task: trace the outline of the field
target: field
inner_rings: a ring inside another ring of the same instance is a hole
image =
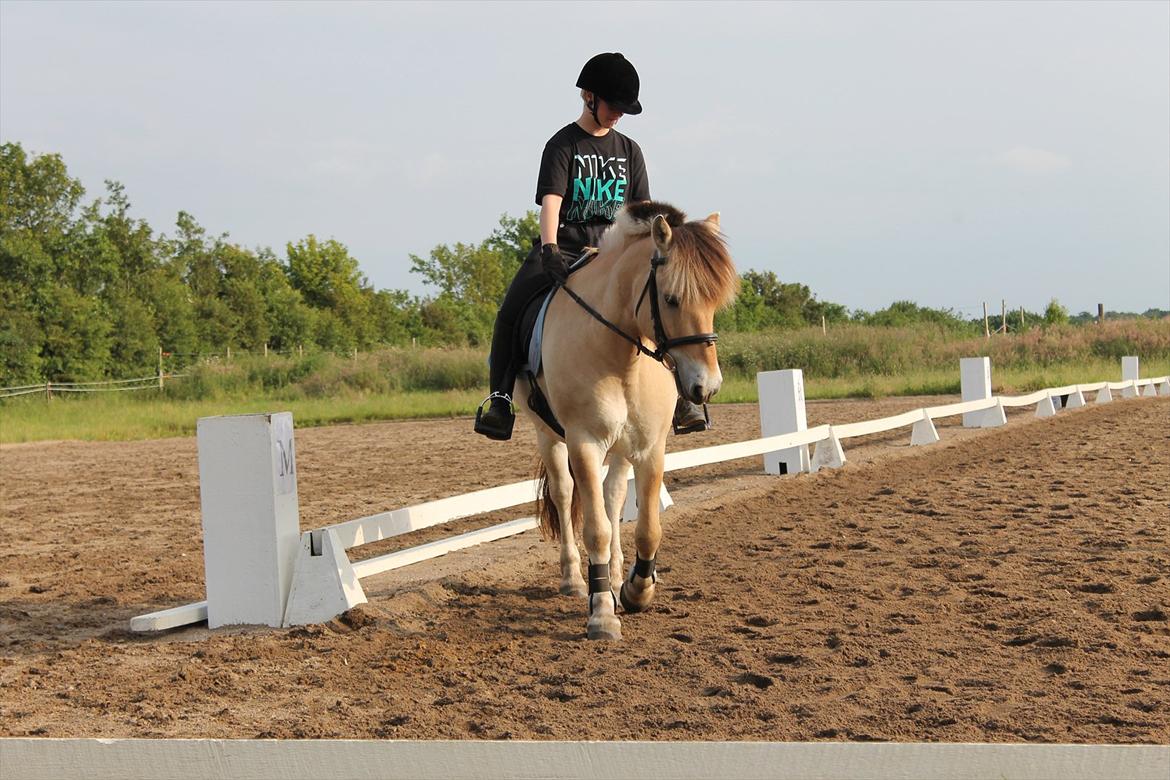
[[[0,443],[69,439],[123,441],[193,434],[197,417],[255,412],[277,407],[292,411],[300,427],[387,420],[470,415],[487,393],[486,352],[464,348],[387,348],[350,358],[312,352],[303,356],[237,356],[225,363],[221,354],[192,365],[167,365],[166,370],[186,374],[166,384],[165,392],[103,393],[45,398],[40,394],[0,401]],[[870,398],[958,393],[960,357],[990,356],[996,394],[1012,394],[1077,383],[1120,380],[1119,365],[1121,355],[1141,355],[1142,376],[1170,375],[1170,320],[1118,320],[1099,326],[1052,326],[986,340],[925,325],[900,327],[836,326],[825,335],[819,328],[723,334],[718,347],[725,382],[715,401],[721,404],[757,401],[756,372],[802,366],[808,399]]]
[[[0,734],[57,737],[263,737],[1170,742],[1170,400],[1159,397],[1066,412],[1044,422],[1016,412],[1005,429],[976,432],[945,421],[938,446],[910,450],[905,432],[849,442],[846,468],[813,476],[768,478],[754,458],[668,475],[676,506],[665,513],[659,597],[648,613],[624,618],[621,644],[586,643],[583,604],[556,594],[556,548],[531,533],[365,580],[369,603],[328,624],[290,630],[189,628],[149,637],[127,632],[130,616],[203,598],[196,456],[192,437],[134,442],[53,442],[0,447],[0,528]],[[303,528],[531,476],[531,429],[502,446],[471,435],[467,418],[324,427],[297,431]],[[851,422],[952,400],[948,397],[810,403],[809,423]],[[717,432],[671,440],[673,450],[758,436],[755,405],[716,408]],[[458,530],[500,519],[498,515],[459,522]]]

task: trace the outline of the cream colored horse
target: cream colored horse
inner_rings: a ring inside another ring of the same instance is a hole
[[[718,213],[693,223],[670,205],[646,202],[625,207],[602,239],[598,257],[572,275],[550,304],[544,325],[542,371],[538,381],[565,433],[564,441],[527,408],[527,391],[522,382],[517,400],[536,426],[545,482],[542,524],[560,542],[561,593],[588,597],[587,636],[591,639],[621,639],[621,630],[609,573],[622,577],[623,558],[618,530],[631,466],[638,490],[635,562],[619,589],[626,612],[638,612],[649,604],[655,593],[654,562],[661,536],[658,507],[666,440],[679,391],[697,403],[707,402],[722,383],[712,331],[715,312],[733,299],[740,282],[719,230]],[[589,585],[582,576],[574,528],[580,521],[589,563]],[[608,327],[565,292],[572,291],[613,327]],[[652,258],[661,263],[651,284]],[[655,333],[666,335],[665,344],[655,345]],[[658,349],[661,360],[645,357]],[[640,351],[632,340],[647,347]]]

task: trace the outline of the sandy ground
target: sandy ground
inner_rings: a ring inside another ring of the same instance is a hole
[[[769,478],[751,458],[667,475],[677,505],[665,514],[658,598],[647,613],[624,617],[620,644],[585,642],[583,600],[557,596],[556,548],[532,532],[362,581],[371,603],[327,624],[290,630],[189,628],[147,637],[127,632],[129,617],[203,598],[197,467],[193,438],[127,443],[60,442],[3,447],[0,460],[0,734],[52,736],[1044,741],[1077,742],[1169,742],[1170,729],[1170,399],[1144,399],[1066,412],[1047,422],[1016,412],[1005,429],[972,432],[952,418],[939,425],[942,443],[910,449],[908,430],[846,442],[847,467],[811,476]],[[532,430],[503,445],[473,436],[467,419],[310,428],[296,432],[304,529],[533,475]],[[809,424],[857,422],[955,398],[810,403]],[[758,437],[755,405],[717,406],[718,431],[671,440],[672,450]],[[522,509],[453,523],[457,531],[527,513]],[[398,547],[451,533],[451,528],[415,533]]]

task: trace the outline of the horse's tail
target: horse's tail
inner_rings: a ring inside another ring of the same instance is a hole
[[[547,469],[541,460],[538,465],[537,478],[539,482],[537,509],[542,534],[545,538],[555,541],[561,537],[560,519],[559,512],[552,498]],[[583,522],[583,513],[576,482],[574,479],[572,493],[570,515],[573,531],[575,536],[579,533]],[[570,465],[569,469],[570,479],[572,476],[572,470]]]

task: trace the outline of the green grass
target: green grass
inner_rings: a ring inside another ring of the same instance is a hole
[[[244,358],[229,364],[207,363],[185,369],[186,376],[169,383],[162,397],[153,392],[53,398],[30,396],[0,401],[0,443],[62,439],[125,440],[191,435],[198,417],[268,411],[292,411],[298,427],[365,421],[470,415],[487,391],[486,354],[474,349],[413,349],[389,348],[350,359],[318,354],[302,358]],[[858,398],[959,393],[959,357],[989,355],[996,394],[1022,394],[1046,387],[1120,379],[1120,355],[1141,355],[1142,376],[1170,375],[1170,319],[1114,321],[1101,326],[1038,328],[1021,334],[989,339],[955,336],[930,326],[893,328],[846,325],[822,334],[820,328],[752,333],[729,333],[718,344],[725,381],[717,402],[756,402],[756,372],[802,366],[808,399]]]
[[[94,398],[55,398],[49,402],[40,397],[17,398],[0,405],[0,443],[69,439],[102,441],[131,440],[193,435],[198,417],[290,410],[298,427],[399,419],[449,417],[473,414],[485,391],[477,389],[440,391],[415,390],[396,393],[342,396],[337,398],[291,398],[281,391],[262,393],[250,398],[222,398],[190,400],[152,397],[102,396]],[[958,370],[952,370],[925,370],[902,376],[875,375],[831,378],[806,377],[806,396],[809,400],[959,393]],[[993,376],[996,394],[1020,394],[1047,387],[1120,379],[1120,365],[1114,360],[1092,359],[1075,364],[994,370]],[[754,376],[728,376],[717,399],[721,403],[758,401]],[[1170,359],[1143,363],[1143,376],[1170,375]]]
[[[483,391],[409,391],[398,394],[336,399],[281,399],[270,395],[246,399],[187,400],[112,398],[108,397],[75,399],[18,399],[24,403],[9,403],[0,408],[0,443],[66,439],[117,441],[193,435],[198,417],[278,411],[292,411],[297,427],[399,419],[444,417],[471,414],[484,395]]]

